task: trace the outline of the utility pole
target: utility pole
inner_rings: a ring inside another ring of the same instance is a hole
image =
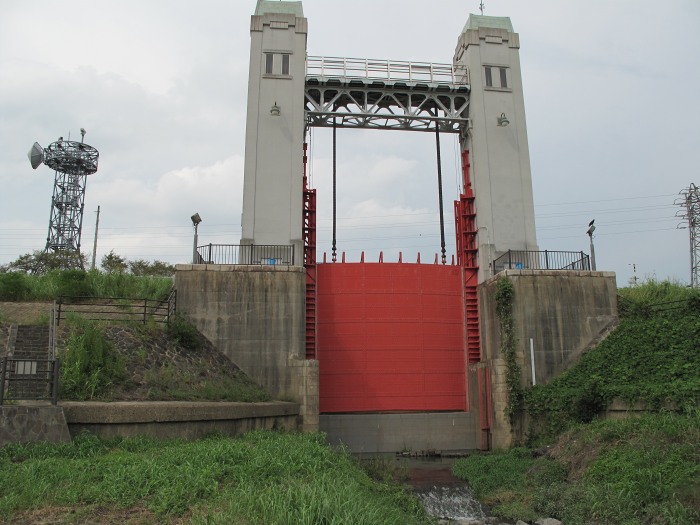
[[[95,271],[96,263],[96,254],[98,234],[99,223],[100,213],[100,206],[98,205],[96,222],[93,248],[91,269]]]

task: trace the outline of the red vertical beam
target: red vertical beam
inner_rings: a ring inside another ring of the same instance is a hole
[[[478,282],[478,253],[475,199],[469,175],[469,153],[466,149],[462,154],[463,177],[464,193],[460,195],[460,200],[455,202],[455,216],[456,226],[458,263],[463,267],[464,285],[465,317],[467,340],[467,355],[468,363],[478,363],[481,359],[479,317],[477,288]]]
[[[304,250],[304,266],[306,270],[305,328],[305,355],[307,359],[316,359],[316,281],[317,277],[316,266],[316,190],[308,188],[307,167],[307,143],[303,144],[303,163],[304,169],[303,182],[304,186],[303,199],[303,228]]]

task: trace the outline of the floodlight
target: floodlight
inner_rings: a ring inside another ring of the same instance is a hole
[[[194,226],[196,226],[203,221],[198,213],[196,213],[190,217]]]

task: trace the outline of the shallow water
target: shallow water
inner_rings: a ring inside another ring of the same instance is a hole
[[[466,484],[461,486],[435,486],[429,489],[420,489],[415,491],[427,512],[432,516],[439,518],[457,520],[470,519],[484,519],[486,515],[480,503],[475,499],[471,490]]]
[[[429,514],[435,517],[446,519],[482,519],[486,517],[485,511],[466,483],[452,475],[451,468],[455,458],[397,458],[398,467],[406,470],[407,483],[412,486]]]

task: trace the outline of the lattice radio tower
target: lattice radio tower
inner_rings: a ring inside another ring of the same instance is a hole
[[[692,182],[688,188],[680,192],[681,197],[676,200],[676,204],[685,208],[677,212],[676,216],[688,222],[687,226],[683,225],[678,227],[688,228],[690,235],[690,262],[691,274],[690,285],[694,288],[700,288],[700,189]]]
[[[81,128],[81,142],[65,140],[61,137],[44,149],[37,142],[33,145],[28,154],[32,167],[36,169],[42,162],[55,171],[55,176],[48,233],[45,251],[62,252],[80,252],[80,245],[87,175],[94,174],[97,170],[99,153],[95,148],[84,143],[85,130]]]

